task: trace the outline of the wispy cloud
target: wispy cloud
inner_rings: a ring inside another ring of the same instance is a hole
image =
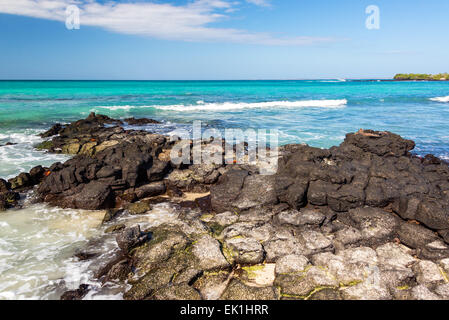
[[[146,36],[160,39],[203,42],[225,42],[280,46],[294,46],[309,45],[334,41],[334,39],[326,37],[310,37],[306,36],[286,37],[275,36],[269,33],[257,32],[252,32],[240,29],[210,27],[212,23],[219,22],[229,18],[229,14],[238,7],[238,2],[221,0],[195,0],[184,5],[175,5],[167,3],[143,2],[99,2],[95,0],[0,0],[0,13],[19,15],[58,21],[66,21],[66,8],[70,5],[76,5],[80,8],[81,26],[93,26],[119,33]],[[246,0],[246,1],[260,6],[269,5],[268,0]]]

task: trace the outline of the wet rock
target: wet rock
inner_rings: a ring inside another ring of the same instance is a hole
[[[0,179],[0,193],[4,193],[10,190],[11,189],[10,184],[10,183],[3,179]]]
[[[151,210],[151,207],[149,203],[145,201],[141,201],[139,202],[133,203],[128,206],[127,209],[128,212],[133,215],[139,215],[144,214]]]
[[[10,146],[17,145],[17,143],[8,142],[3,145],[0,145],[0,147],[6,146]]]
[[[118,235],[117,234],[116,240],[119,247],[125,254],[128,254],[131,249],[149,240],[150,238],[150,234],[142,232],[140,229],[140,226],[137,226],[126,229]]]
[[[126,259],[125,259],[113,265],[109,271],[108,272],[104,281],[105,282],[113,280],[116,280],[125,281],[128,277],[132,270],[132,268],[128,260]]]
[[[131,117],[133,118],[128,118],[124,119],[125,122],[130,125],[136,125],[138,126],[150,124],[160,124],[160,122],[152,119],[144,118],[137,118]]]
[[[83,187],[79,193],[74,196],[73,208],[78,208],[92,210],[107,208],[110,208],[114,206],[114,201],[112,197],[113,196],[112,191],[109,185],[96,181],[92,181]]]
[[[132,254],[133,264],[139,275],[145,274],[159,266],[162,262],[167,261],[174,252],[182,251],[186,250],[189,243],[188,239],[184,233],[178,229],[172,229],[162,226],[152,230],[152,237],[150,241],[139,247],[133,250]]]
[[[169,286],[172,280],[185,271],[190,269],[196,262],[196,260],[189,252],[183,251],[177,251],[170,255],[169,258],[159,263],[136,282],[133,284],[131,289],[124,293],[124,299],[129,300],[142,300],[146,298],[151,298],[152,295],[160,290]]]
[[[30,177],[31,180],[33,185],[39,184],[44,178],[47,171],[47,169],[39,165],[31,169],[29,173]]]
[[[32,186],[33,185],[31,177],[29,173],[21,173],[16,177],[8,180],[8,181],[12,190],[16,190],[21,189]]]
[[[79,252],[74,255],[78,260],[82,261],[86,261],[91,259],[99,255],[96,253],[83,252]]]
[[[106,211],[102,221],[102,223],[106,223],[111,221],[113,220],[119,215],[123,213],[123,211],[122,209],[112,208],[110,209],[106,209]]]
[[[124,224],[117,224],[119,225],[114,225],[107,228],[106,228],[104,232],[107,233],[115,233],[122,230],[126,228],[126,225]]]
[[[11,191],[6,191],[8,192],[0,193],[0,211],[4,211],[7,209],[17,206],[18,202],[19,199],[20,201],[20,197],[19,193]]]
[[[45,132],[40,134],[40,137],[45,138],[51,137],[56,135],[59,134],[63,127],[61,124],[57,123],[58,124],[53,125],[49,130]]]
[[[62,295],[60,299],[63,300],[81,300],[86,296],[89,291],[90,290],[88,285],[85,284],[81,284],[79,288],[75,290],[67,291],[63,294]]]

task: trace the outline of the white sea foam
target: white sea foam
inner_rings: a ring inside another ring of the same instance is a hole
[[[34,146],[43,141],[37,134],[41,131],[35,130],[26,130],[22,132],[6,132],[0,133],[0,145],[10,141],[13,145],[4,146],[0,147],[0,177],[8,179],[16,175],[21,172],[28,171],[36,165],[40,165],[49,166],[55,162],[68,160],[70,158],[65,155],[53,154],[35,149]]]
[[[138,108],[138,106],[124,105],[126,106],[100,106],[96,108],[98,108],[107,109],[112,111],[123,110],[129,111],[129,110],[134,108]],[[94,108],[93,111],[95,111]]]
[[[58,299],[64,291],[78,288],[81,283],[88,284],[92,291],[83,299],[123,299],[122,294],[129,285],[112,282],[103,283],[95,279],[94,274],[113,258],[117,250],[117,244],[114,235],[102,232],[110,225],[101,223],[105,211],[94,211],[63,209],[42,204],[35,204],[26,208],[13,211],[8,211],[0,215],[0,300],[9,299]],[[139,224],[144,229],[155,227],[164,223],[174,222],[178,215],[169,204],[159,204],[154,206],[150,212],[144,215],[134,216],[125,215],[119,216],[114,223],[124,223],[127,227]],[[80,250],[99,253],[93,260],[80,261],[73,255]],[[14,228],[18,228],[20,232],[14,232]]]
[[[182,104],[162,106],[161,105],[145,106],[133,106],[129,105],[119,106],[99,106],[95,108],[99,108],[108,109],[113,111],[118,110],[126,110],[142,108],[153,108],[161,110],[172,111],[218,111],[239,110],[246,109],[269,108],[304,108],[308,107],[315,108],[339,108],[344,107],[347,103],[347,99],[341,99],[337,100],[311,100],[289,101],[275,101],[267,102],[247,103],[243,102],[237,103],[233,102],[215,103],[204,103],[204,101],[198,101],[196,105],[180,105]]]
[[[445,103],[449,102],[449,96],[444,96],[446,97],[440,97],[430,98],[430,100],[438,102],[442,102]]]
[[[0,227],[3,228],[9,227],[9,224],[7,222],[1,221],[0,222]]]

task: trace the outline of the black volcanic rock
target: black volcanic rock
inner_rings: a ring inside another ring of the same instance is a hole
[[[160,124],[160,122],[152,119],[144,118],[137,118],[137,119],[133,117],[134,118],[130,118],[124,119],[124,122],[128,123],[130,125],[136,125],[138,126],[150,124]]]
[[[60,299],[61,300],[82,300],[87,294],[90,290],[88,285],[86,284],[81,284],[78,289],[69,291],[67,291],[64,293],[62,295]]]
[[[128,254],[131,249],[151,239],[151,234],[145,233],[140,230],[140,226],[138,225],[133,227],[125,229],[121,233],[116,236],[116,240],[119,247],[123,252],[124,254]]]
[[[40,133],[40,137],[45,138],[51,137],[56,135],[60,133],[62,131],[63,127],[61,124],[57,123],[58,124],[53,125],[50,129],[45,132],[41,134]]]

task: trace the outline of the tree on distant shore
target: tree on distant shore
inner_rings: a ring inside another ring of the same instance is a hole
[[[397,74],[394,78],[394,80],[427,80],[431,81],[442,80],[449,80],[449,73],[441,73],[433,75],[431,74],[415,74],[411,73],[409,74]]]

